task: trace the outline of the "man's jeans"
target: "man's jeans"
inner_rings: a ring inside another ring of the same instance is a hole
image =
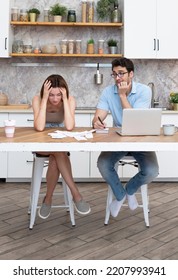
[[[153,179],[157,177],[159,173],[159,169],[156,154],[155,152],[129,152],[129,155],[134,157],[138,164],[140,169],[136,175],[128,181],[125,188],[123,186],[120,180],[117,172],[115,169],[115,164],[125,156],[128,155],[128,152],[101,152],[101,153],[98,159],[97,165],[102,176],[105,180],[110,186],[115,196],[118,201],[122,200],[126,194],[133,195],[139,188],[142,185],[150,183]]]

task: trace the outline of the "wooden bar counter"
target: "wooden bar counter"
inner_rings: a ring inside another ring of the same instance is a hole
[[[35,128],[25,127],[16,127],[15,134],[13,138],[6,138],[5,135],[3,126],[0,130],[0,151],[64,151],[178,151],[178,133],[176,133],[172,136],[164,136],[161,131],[161,135],[157,136],[120,136],[115,132],[117,128],[110,128],[108,134],[99,134],[93,133],[93,138],[86,141],[78,141],[73,138],[68,137],[61,139],[53,139],[47,134],[55,131],[57,129],[51,128],[47,128],[42,132],[38,132],[33,129]],[[76,128],[72,131],[80,131],[91,130],[91,127],[87,127],[83,128]]]

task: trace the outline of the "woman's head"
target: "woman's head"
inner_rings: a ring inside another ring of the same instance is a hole
[[[69,91],[68,86],[66,82],[62,76],[61,75],[53,74],[54,75],[49,75],[51,76],[47,77],[43,84],[41,88],[40,95],[41,99],[43,96],[44,88],[44,84],[46,81],[50,81],[51,83],[51,88],[64,88],[66,89],[67,99],[69,96]]]

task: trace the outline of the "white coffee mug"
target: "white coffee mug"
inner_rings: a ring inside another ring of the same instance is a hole
[[[178,129],[174,124],[167,124],[163,125],[163,134],[167,136],[169,136],[174,135],[175,131],[176,133]]]
[[[14,136],[15,128],[16,121],[14,120],[4,120],[5,133],[6,137],[7,137],[9,138]]]

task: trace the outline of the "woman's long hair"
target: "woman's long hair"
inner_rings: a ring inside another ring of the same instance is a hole
[[[54,75],[49,75],[51,76],[47,77],[43,84],[41,88],[40,95],[41,99],[43,98],[44,86],[44,84],[47,80],[51,82],[51,87],[55,88],[59,87],[64,88],[66,89],[67,99],[69,96],[69,91],[68,86],[66,82],[62,76],[61,75],[53,74]]]

